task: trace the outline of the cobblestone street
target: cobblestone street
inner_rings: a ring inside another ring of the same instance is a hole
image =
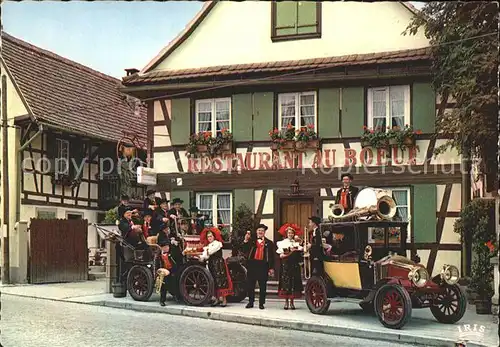
[[[344,346],[358,346],[389,347],[402,345],[327,335],[245,325],[161,314],[145,313],[102,307],[2,295],[1,343],[3,347],[57,347],[61,346],[82,347],[94,346],[105,347],[194,346],[214,347],[257,346],[299,346],[312,345],[329,346],[338,344]]]

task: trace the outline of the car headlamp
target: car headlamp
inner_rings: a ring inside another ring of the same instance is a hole
[[[459,278],[459,271],[457,267],[452,265],[444,265],[440,275],[441,275],[441,279],[449,285],[453,285],[457,283]]]
[[[409,272],[408,277],[413,283],[416,287],[421,287],[425,286],[429,278],[429,275],[426,269],[422,267],[415,267]]]

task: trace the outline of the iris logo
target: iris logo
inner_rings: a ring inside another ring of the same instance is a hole
[[[459,332],[459,339],[465,341],[481,341],[484,337],[484,335],[486,328],[484,325],[472,324],[474,325],[467,324],[463,324],[465,325],[459,326],[457,327]],[[463,343],[462,346],[465,346],[465,343]]]

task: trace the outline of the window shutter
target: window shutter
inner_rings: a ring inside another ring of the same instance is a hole
[[[317,5],[315,1],[303,1],[296,3],[297,5],[298,16],[297,34],[314,33],[317,31]]]
[[[279,36],[288,35],[292,35],[296,34],[297,16],[297,3],[293,1],[285,1],[281,2],[276,2],[276,35]]]
[[[44,165],[42,169],[43,172],[51,175],[55,174],[55,158],[57,154],[57,146],[56,137],[51,133],[47,133],[45,134],[46,144],[46,159]]]
[[[78,174],[80,174],[79,179],[83,173],[84,165],[82,168],[82,163],[85,156],[85,149],[87,148],[87,144],[82,141],[78,139],[72,139],[69,145],[69,155],[70,159],[69,168],[69,174],[72,179],[76,179]],[[78,172],[81,168],[82,172]]]

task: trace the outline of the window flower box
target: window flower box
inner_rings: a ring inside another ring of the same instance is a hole
[[[314,139],[316,140],[309,140],[307,144],[307,147],[311,149],[319,149],[319,139]]]
[[[189,142],[186,149],[186,155],[189,156],[206,153],[209,151],[209,147],[212,141],[211,132],[199,132],[199,133],[191,135]]]
[[[284,140],[281,144],[280,149],[287,151],[294,150],[295,148],[295,141],[291,140]]]
[[[197,145],[196,148],[198,153],[204,153],[208,152],[208,145]]]

